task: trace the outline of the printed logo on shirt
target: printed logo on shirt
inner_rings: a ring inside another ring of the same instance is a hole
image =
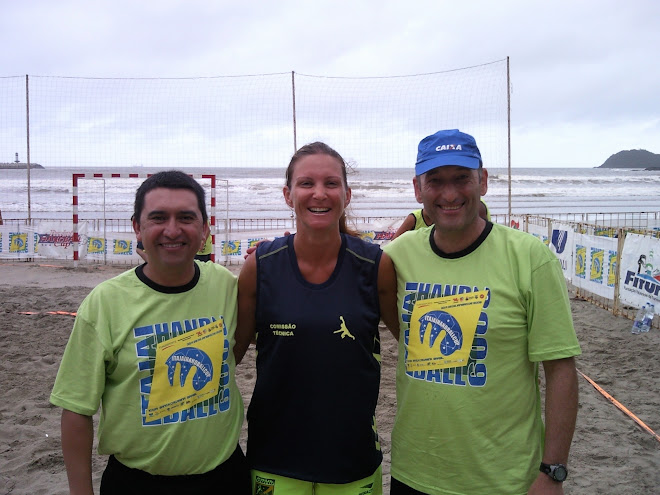
[[[402,328],[402,335],[404,339],[404,358],[406,374],[414,379],[447,385],[480,387],[486,385],[487,371],[485,360],[488,349],[486,335],[488,328],[488,316],[486,311],[490,303],[490,290],[471,286],[435,284],[415,282],[407,282],[401,308]]]
[[[168,369],[168,378],[171,387],[175,382],[175,378],[178,368],[179,374],[180,387],[184,387],[190,373],[195,370],[192,382],[193,389],[197,391],[201,390],[206,384],[210,382],[213,375],[213,364],[209,356],[200,349],[192,347],[185,347],[174,352],[165,362]],[[179,363],[180,367],[176,368]]]
[[[147,419],[154,420],[180,412],[217,395],[220,385],[220,372],[223,356],[217,349],[223,349],[224,320],[220,320],[204,326],[193,332],[186,333],[158,344],[156,350],[152,388],[148,401],[146,412]]]
[[[255,488],[254,495],[275,495],[275,479],[264,478],[260,476],[255,476]]]
[[[484,303],[488,295],[488,291],[478,291],[459,295],[442,297],[417,301],[414,307],[410,324],[406,369],[410,371],[441,369],[467,365],[469,359],[474,335]]]
[[[217,319],[212,317],[159,323],[134,328],[133,333],[137,340],[135,345],[138,369],[141,376],[140,381],[141,411],[143,427],[179,423],[215,415],[230,410],[231,402],[229,356],[230,352],[228,330],[222,317]]]
[[[346,337],[348,337],[354,340],[356,338],[352,335],[347,327],[344,319],[343,316],[340,316],[341,325],[339,329],[333,332],[334,333],[339,333],[342,339]]]
[[[297,329],[296,328],[296,324],[292,323],[272,323],[268,326],[271,329],[274,336],[287,337],[292,337],[295,335],[293,330]]]

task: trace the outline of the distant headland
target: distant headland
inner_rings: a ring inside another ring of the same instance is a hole
[[[652,170],[660,170],[660,154],[655,154],[645,150],[623,150],[611,156],[600,166],[595,168],[628,168]]]
[[[10,163],[0,163],[0,169],[27,169],[27,163],[18,162],[14,162]],[[45,169],[42,165],[35,163],[30,163],[30,169]]]

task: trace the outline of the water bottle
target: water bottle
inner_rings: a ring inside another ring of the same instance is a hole
[[[638,334],[642,332],[641,328],[642,328],[643,321],[646,314],[647,304],[645,303],[638,311],[634,320],[631,333],[634,334]]]
[[[643,333],[649,332],[652,324],[653,319],[655,312],[654,307],[654,303],[648,302],[646,307],[646,311],[644,316],[640,330]]]

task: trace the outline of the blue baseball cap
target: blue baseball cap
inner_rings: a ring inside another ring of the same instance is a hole
[[[438,167],[451,165],[460,166],[472,169],[478,169],[482,162],[481,156],[475,140],[471,135],[462,132],[457,129],[441,130],[432,135],[426,137],[419,144],[415,171],[416,175],[421,175],[429,171]]]

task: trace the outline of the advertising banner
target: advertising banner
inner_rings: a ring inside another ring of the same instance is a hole
[[[620,299],[622,303],[632,305],[639,308],[646,302],[654,302],[656,314],[660,311],[660,240],[653,237],[630,233],[626,235],[621,260],[619,287]]]
[[[574,270],[572,280],[573,285],[609,299],[614,299],[615,276],[616,272],[617,239],[613,238],[574,233],[574,250],[573,254],[574,262]]]

